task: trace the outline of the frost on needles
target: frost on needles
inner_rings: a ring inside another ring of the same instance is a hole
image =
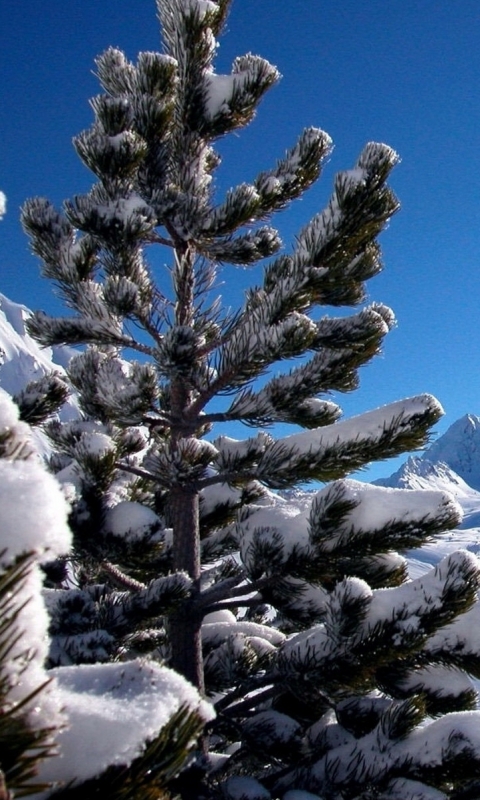
[[[460,798],[475,795],[480,767],[480,715],[471,676],[480,677],[477,592],[480,579],[477,558],[461,552],[447,557],[428,575],[409,581],[405,552],[459,523],[459,508],[448,494],[382,489],[347,479],[348,474],[372,461],[422,447],[443,409],[429,394],[403,400],[345,421],[329,394],[356,389],[359,369],[378,353],[394,319],[392,310],[378,303],[365,305],[365,282],[382,269],[377,238],[399,205],[386,181],[398,157],[386,144],[367,143],[352,169],[337,174],[329,203],[299,233],[291,250],[284,249],[270,219],[316,182],[332,144],[327,134],[311,127],[266,171],[217,198],[213,179],[220,160],[214,142],[250,122],[264,93],[279,80],[277,69],[251,53],[235,59],[229,76],[215,73],[214,56],[229,0],[158,0],[164,52],[140,54],[135,64],[112,47],[96,60],[103,93],[93,99],[94,125],[74,139],[77,153],[96,178],[91,191],[67,201],[59,212],[44,198],[26,202],[22,220],[45,276],[53,281],[68,310],[63,318],[34,313],[28,330],[42,344],[86,345],[67,370],[70,383],[78,394],[83,417],[75,421],[45,423],[54,448],[50,465],[71,504],[72,550],[47,570],[51,644],[46,664],[73,691],[85,691],[77,669],[119,668],[127,676],[142,655],[146,671],[164,661],[206,694],[217,715],[207,726],[199,756],[177,777],[182,761],[161,776],[183,797],[236,798]],[[109,797],[144,797],[166,754],[145,743],[143,773],[114,730],[107,736],[120,747],[110,765],[125,765],[129,789],[98,778],[94,788]],[[222,303],[217,280],[218,270],[257,264],[266,259],[262,278],[233,313]],[[326,484],[302,513],[275,492],[311,480]],[[101,714],[103,687],[83,707],[87,720]],[[149,255],[158,249],[169,264],[165,272],[150,267]],[[242,441],[229,436],[232,421],[248,425]],[[65,781],[93,776],[54,771],[49,774]],[[277,421],[293,426],[289,436],[275,438]],[[359,307],[342,318],[334,309]],[[66,787],[61,796],[87,789]]]

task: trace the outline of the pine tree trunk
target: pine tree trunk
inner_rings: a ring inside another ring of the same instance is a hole
[[[201,639],[201,618],[196,611],[196,597],[199,591],[200,567],[200,557],[198,511],[198,493],[183,487],[174,487],[171,492],[170,501],[174,535],[173,540],[173,571],[186,571],[195,583],[191,599],[171,615],[172,667],[183,675],[201,691],[204,691],[203,666]]]
[[[201,618],[197,611],[197,597],[200,591],[200,573],[201,569],[199,519],[199,502],[198,491],[187,484],[172,485],[169,504],[173,530],[173,571],[185,571],[195,583],[190,600],[171,616],[171,628],[172,666],[200,690],[204,691],[203,662],[201,640]],[[192,327],[194,319],[193,280],[194,264],[194,253],[186,242],[176,242],[176,287],[177,291],[176,322],[178,326]],[[185,381],[179,377],[171,382],[171,413],[176,422],[171,431],[172,444],[191,435],[191,429],[185,418],[185,411],[191,399],[191,390]]]

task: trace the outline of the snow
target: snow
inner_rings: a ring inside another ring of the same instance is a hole
[[[365,781],[367,766],[369,782],[373,785],[380,780],[384,780],[391,772],[415,774],[422,768],[432,769],[436,766],[452,764],[456,756],[479,758],[480,746],[478,734],[480,723],[480,711],[450,713],[434,721],[418,727],[402,739],[388,738],[388,730],[382,730],[382,722],[370,733],[358,739],[334,747],[314,765],[310,772],[310,783],[316,788],[327,786],[332,789],[330,781],[333,774],[336,786],[341,787],[344,781]],[[415,800],[419,797],[435,800],[443,796],[426,786],[420,794],[397,794],[398,800],[410,797]],[[396,788],[408,788],[409,781],[402,779]]]
[[[352,441],[378,441],[384,433],[387,427],[393,425],[397,428],[408,430],[412,418],[424,415],[426,411],[442,412],[441,406],[433,396],[426,394],[409,398],[386,405],[366,413],[311,431],[293,434],[282,439],[282,445],[295,448],[295,452],[299,455],[307,454],[323,449],[348,443]]]
[[[237,776],[228,779],[222,787],[224,797],[228,800],[270,800],[271,795],[265,787],[254,778],[242,776]]]
[[[422,520],[426,521],[441,518],[446,519],[451,516],[461,519],[462,513],[460,505],[448,493],[431,490],[409,490],[382,488],[350,479],[333,482],[317,494],[314,501],[312,512],[315,516],[315,507],[321,511],[330,504],[340,500],[352,506],[351,510],[343,515],[336,535],[332,535],[322,546],[328,550],[334,550],[343,539],[352,535],[365,536],[375,531],[380,531],[392,521],[406,525]],[[321,526],[321,512],[319,516]]]
[[[388,796],[389,800],[447,800],[447,795],[431,786],[427,786],[423,783],[403,778],[397,778],[388,783]]]
[[[16,427],[21,429],[27,439],[29,435],[29,428],[25,425],[19,424],[19,412],[18,408],[12,400],[9,394],[1,388],[0,391],[0,425],[3,430]]]
[[[472,487],[480,490],[480,417],[472,414],[467,414],[452,424],[445,434],[432,444],[425,453],[424,458],[432,462],[442,462],[446,464]]]
[[[372,175],[376,174],[384,163],[391,167],[398,161],[398,155],[389,147],[380,143],[368,143],[363,150],[356,166],[351,170],[339,173],[336,177],[334,192],[326,208],[314,217],[300,233],[297,239],[297,246],[294,257],[298,265],[302,268],[315,261],[322,247],[334,237],[342,222],[343,216],[344,195],[354,191]],[[351,266],[355,266],[356,258]]]
[[[184,0],[184,5],[185,11],[195,12],[199,15],[200,21],[204,18],[207,13],[218,12],[218,5],[212,0]]]
[[[224,621],[202,624],[202,640],[204,645],[213,646],[218,646],[230,636],[237,634],[242,634],[248,637],[257,637],[274,645],[280,645],[285,639],[285,635],[279,631],[269,626],[247,621],[238,620],[234,622]]]
[[[301,725],[295,720],[285,714],[272,710],[268,710],[257,713],[246,722],[244,729],[247,736],[252,738],[262,745],[269,748],[277,744],[285,744],[291,742],[301,735]]]
[[[242,490],[232,487],[226,483],[222,483],[206,487],[202,490],[200,503],[202,515],[206,515],[212,513],[216,508],[224,506],[236,506],[242,498]]]
[[[0,464],[0,503],[2,524],[0,530],[0,550],[7,547],[7,555],[3,558],[4,563],[12,563],[18,553],[32,552],[44,560],[49,560],[68,551],[70,544],[70,538],[66,527],[69,508],[57,482],[54,477],[46,472],[38,461],[9,461],[1,459]]]
[[[230,75],[219,75],[213,72],[207,72],[204,77],[204,81],[207,97],[205,109],[207,116],[211,119],[223,113],[228,113],[232,97],[237,93],[241,95],[246,92],[248,98],[249,93],[248,83],[255,85],[260,77],[262,84],[268,77],[273,82],[279,78],[278,70],[263,58],[249,54],[234,61],[233,70]]]
[[[350,479],[333,482],[318,492],[287,492],[288,503],[277,501],[273,507],[251,505],[247,514],[237,522],[235,530],[241,558],[248,571],[256,569],[257,550],[259,546],[274,546],[281,563],[285,563],[294,551],[307,557],[312,550],[313,544],[321,533],[322,515],[329,506],[337,502],[351,503],[351,511],[345,511],[337,526],[336,533],[322,539],[321,546],[325,552],[332,551],[347,542],[352,535],[364,539],[377,532],[381,532],[389,521],[395,520],[399,530],[408,525],[415,527],[415,523],[429,519],[461,517],[461,507],[448,492],[393,489],[374,486]],[[311,597],[307,587],[301,601],[302,607],[309,599],[321,605],[322,599],[316,591]],[[394,553],[383,556],[392,567],[401,563],[401,557]],[[453,543],[446,552],[458,549]],[[267,563],[263,568],[268,571]]]
[[[233,624],[236,622],[236,618],[232,611],[225,609],[214,612],[208,614],[204,616],[203,620],[203,624],[225,623],[224,622]]]
[[[99,216],[106,220],[117,220],[125,225],[134,217],[137,225],[141,222],[147,226],[152,225],[153,211],[143,199],[137,193],[132,192],[129,197],[121,198],[112,201],[108,204],[103,205],[99,204],[96,206]]]
[[[400,468],[388,478],[381,478],[374,481],[375,485],[394,488],[415,489],[430,489],[447,490],[457,498],[466,498],[472,495],[480,499],[480,494],[473,489],[452,469],[444,462],[433,462],[424,456],[410,456]]]
[[[17,635],[11,647],[5,675],[11,687],[8,697],[12,705],[22,702],[46,682],[47,676],[43,664],[48,652],[47,634],[49,621],[42,599],[42,579],[36,561],[52,559],[67,552],[71,544],[71,534],[67,523],[69,508],[57,483],[46,471],[28,442],[30,457],[16,459],[0,458],[0,568],[2,572],[11,567],[19,556],[32,554],[32,561],[26,570],[24,581],[3,610],[6,617],[14,618],[14,630]],[[25,706],[34,729],[63,723],[63,714],[51,686]],[[0,432],[9,431],[20,444],[28,439],[28,427],[18,422],[18,409],[4,391],[0,389]]]
[[[480,604],[478,601],[468,611],[460,615],[450,624],[441,628],[439,631],[429,638],[426,644],[426,650],[434,655],[439,650],[444,650],[451,653],[462,654],[470,653],[475,656],[480,652]]]
[[[0,459],[0,509],[1,515],[0,538],[0,553],[4,548],[6,552],[1,561],[5,565],[13,563],[18,554],[27,553],[34,553],[38,559],[52,559],[67,552],[70,548],[71,538],[67,523],[69,508],[55,478],[46,472],[38,459],[32,458],[26,460],[20,459],[16,460]],[[0,429],[10,429],[18,438],[30,444],[28,426],[18,422],[18,409],[4,391],[0,389]]]
[[[116,447],[114,442],[110,436],[100,431],[90,431],[88,432],[83,432],[76,449],[78,454],[81,451],[90,456],[95,456],[99,458],[104,457],[107,453],[115,451]]]
[[[363,632],[387,616],[396,626],[394,634],[400,639],[410,631],[421,634],[422,615],[441,610],[444,580],[459,589],[469,569],[479,568],[475,554],[455,551],[461,546],[480,551],[480,529],[465,526],[480,519],[480,494],[464,479],[480,474],[480,459],[476,460],[476,433],[480,420],[469,414],[453,431],[448,442],[409,462],[391,486],[371,486],[352,480],[334,482],[316,494],[290,493],[287,503],[278,498],[269,507],[258,505],[238,524],[237,535],[242,558],[249,567],[254,540],[281,542],[283,560],[296,548],[308,554],[310,547],[309,507],[313,497],[318,504],[341,487],[346,499],[355,506],[338,528],[337,538],[350,529],[363,536],[382,528],[393,516],[406,524],[427,516],[465,511],[464,529],[447,532],[408,557],[411,581],[398,588],[373,590],[356,578],[342,581],[328,599],[306,583],[299,604],[316,603],[326,614],[326,625],[318,625],[289,639],[271,627],[248,622],[225,610],[206,616],[202,630],[204,642],[211,649],[230,643],[233,651],[249,647],[260,655],[280,647],[284,654],[306,655],[310,647],[328,656],[331,631],[343,603],[356,597],[368,605]],[[77,767],[77,780],[84,780],[112,763],[126,763],[140,753],[145,744],[173,714],[173,698],[186,697],[183,684],[178,686],[165,669],[149,662],[134,661],[126,663],[59,668],[50,673],[55,679],[31,712],[37,724],[65,719],[59,711],[62,706],[71,726],[60,735],[61,756],[44,764],[56,780],[70,779]],[[21,550],[35,549],[36,559],[49,559],[66,551],[70,545],[66,521],[68,507],[54,479],[45,472],[35,458],[24,461],[0,460],[0,546],[10,546],[3,564],[11,563],[14,545]],[[294,434],[283,441],[307,455],[312,448],[378,435],[389,421],[404,414],[405,420],[436,405],[429,396],[420,396],[306,434]],[[451,745],[451,730],[460,731],[452,747],[477,747],[480,712],[464,712],[428,723],[407,737],[395,752],[422,764],[437,758]],[[37,653],[11,697],[16,701],[45,680],[42,661],[46,654],[46,614],[40,599],[41,583],[36,567],[29,573],[22,598],[30,598],[18,620],[26,635],[24,639]],[[465,646],[476,656],[480,650],[480,611],[477,605],[425,641],[426,652],[456,651]],[[107,511],[106,531],[116,536],[142,537],[159,524],[156,514],[137,503],[123,502]],[[417,685],[443,694],[460,694],[472,688],[468,677],[449,666],[434,666],[416,670],[405,679],[403,688]],[[18,366],[28,372],[37,354],[25,332],[24,323],[28,310],[0,299],[7,332],[6,352],[18,335],[18,348],[9,350]],[[273,441],[266,433],[244,442],[223,437],[215,443],[225,464],[252,457],[260,458]],[[20,437],[29,440],[28,428],[18,421],[17,409],[4,392],[0,392],[0,421]],[[87,425],[80,438],[88,452],[101,455],[111,449],[112,441],[104,431]],[[245,784],[230,780],[225,797],[267,797],[261,785],[249,778]],[[218,502],[235,502],[239,491],[220,484],[205,491],[204,509],[212,508]],[[416,782],[398,778],[393,786],[399,797],[415,797]],[[214,446],[208,444],[190,455],[201,460],[215,456]],[[188,687],[190,705],[210,714],[194,690]],[[297,790],[284,796],[288,800],[312,800],[318,796]],[[16,681],[16,668],[25,664],[25,656],[21,651],[10,676]],[[352,743],[343,738],[334,743],[338,754]],[[332,718],[330,726],[332,744],[340,729]],[[367,754],[374,740],[364,736],[361,746]],[[38,369],[51,368],[53,351]],[[443,797],[430,789],[427,797]],[[277,727],[287,739],[287,728]]]
[[[402,485],[406,488],[421,488],[433,484],[451,484],[448,490],[460,496],[465,496],[480,489],[480,417],[472,414],[467,414],[452,424],[445,433],[440,437],[419,457],[410,457],[398,471],[388,478],[376,480],[377,485],[396,486]]]
[[[398,743],[396,748],[397,752],[410,755],[413,759],[415,765],[432,767],[441,764],[445,758],[445,754],[456,755],[463,752],[468,756],[480,757],[480,742],[478,734],[480,727],[480,711],[464,711],[451,713],[412,731],[404,741]],[[456,735],[451,736],[454,730]]]
[[[365,185],[365,182],[368,177],[368,174],[366,170],[360,167],[353,168],[354,169],[343,171],[338,175],[337,181],[341,184],[344,191],[348,192],[354,190],[360,185]]]
[[[105,533],[115,536],[128,539],[132,541],[139,540],[152,533],[160,528],[160,520],[156,514],[149,508],[139,503],[130,501],[121,501],[112,508],[108,509],[105,515]]]
[[[152,740],[183,705],[196,712],[206,721],[214,717],[212,706],[201,698],[193,687],[178,674],[153,662],[137,660],[125,663],[99,664],[56,668],[50,672],[57,682],[57,697],[65,709],[70,725],[57,736],[59,756],[43,761],[37,780],[57,782],[74,780],[82,781],[96,776],[112,764],[128,765],[144,751],[146,741]]]
[[[249,458],[253,455],[258,456],[265,452],[266,447],[273,441],[271,436],[264,432],[259,432],[256,436],[243,440],[237,440],[224,435],[217,438],[214,442],[218,452],[217,459],[218,464],[222,467],[228,467],[230,463],[238,459]]]
[[[241,558],[247,570],[252,571],[255,566],[256,546],[260,544],[275,546],[275,549],[281,548],[278,558],[284,563],[295,548],[299,551],[309,550],[309,538],[308,525],[306,516],[301,514],[294,507],[287,505],[272,507],[254,507],[251,514],[237,524],[236,532]]]
[[[331,709],[323,714],[321,718],[308,729],[307,736],[308,748],[314,751],[327,742],[329,747],[333,748],[354,741],[354,736],[338,723],[334,709]],[[385,701],[387,705],[389,701]]]
[[[372,628],[379,622],[387,619],[396,620],[398,630],[404,630],[421,631],[422,617],[442,608],[444,600],[446,579],[451,590],[462,585],[469,570],[478,571],[478,563],[476,557],[466,551],[457,551],[443,559],[435,568],[419,578],[392,589],[379,589],[374,591],[365,624]]]
[[[342,638],[342,634],[335,635],[336,626],[342,623],[342,608],[363,605],[365,618],[359,620],[356,636],[361,639],[372,635],[375,630],[381,631],[383,625],[387,624],[392,641],[400,646],[408,638],[417,637],[419,642],[427,634],[423,621],[443,611],[446,586],[450,592],[461,592],[471,570],[478,571],[478,563],[475,557],[466,551],[458,551],[442,560],[435,569],[414,580],[393,588],[371,590],[366,582],[358,578],[347,578],[337,584],[326,604],[326,621],[288,638],[281,649],[282,657],[286,664],[293,659],[296,664],[312,658],[321,659],[331,657]],[[437,646],[441,643],[441,633],[438,633]]]
[[[63,364],[77,353],[72,348],[59,348],[41,347],[26,333],[25,322],[31,315],[30,310],[24,306],[13,302],[0,293],[0,386],[11,395],[15,395],[31,381],[36,380],[54,370],[64,375]],[[66,407],[70,412],[70,418],[78,414],[75,403],[70,401]]]
[[[422,489],[445,491],[454,496],[463,513],[463,520],[457,528],[437,537],[431,542],[426,543],[422,548],[408,553],[409,572],[412,577],[417,577],[436,564],[447,555],[461,548],[475,553],[480,552],[480,492],[473,486],[471,480],[476,485],[475,475],[480,474],[480,441],[477,441],[480,418],[472,414],[468,414],[451,425],[447,432],[425,451],[423,455],[409,458],[402,467],[389,477],[376,480],[375,484],[379,486],[417,490]]]
[[[41,347],[26,333],[25,322],[32,314],[25,306],[13,302],[0,293],[0,387],[10,395],[15,395],[25,388],[29,382],[40,379],[53,371],[58,372],[61,376],[65,375],[65,366],[76,352],[70,347]],[[72,395],[57,414],[63,422],[78,417],[79,413],[77,399]],[[33,440],[37,449],[42,456],[49,452],[49,445],[46,437],[40,429],[36,428],[33,432]]]
[[[295,578],[290,577],[287,584],[292,587],[292,596],[288,603],[288,610],[293,611],[301,611],[309,616],[315,616],[317,619],[323,617],[326,607],[326,601],[329,593],[323,588]]]
[[[466,673],[457,668],[444,666],[437,664],[416,669],[400,682],[401,689],[409,693],[413,692],[419,694],[423,691],[433,692],[440,697],[458,696],[467,691],[472,691],[473,687],[473,683]]]
[[[181,676],[157,664],[138,660],[122,664],[100,664],[59,667],[46,673],[43,665],[48,655],[48,634],[49,620],[42,596],[42,577],[35,561],[28,568],[23,584],[12,600],[7,613],[15,616],[15,631],[19,634],[11,647],[6,675],[10,685],[8,699],[11,704],[22,702],[48,680],[48,686],[24,707],[33,728],[52,727],[59,755],[42,761],[37,779],[41,782],[81,781],[95,776],[112,764],[128,764],[143,751],[148,740],[154,738],[182,705],[194,710],[206,721],[214,716],[212,708]],[[22,553],[32,553],[37,561],[50,560],[69,552],[72,537],[67,522],[70,510],[57,480],[46,471],[31,445],[29,427],[18,421],[18,409],[6,392],[0,389],[0,430],[9,431],[19,444],[28,443],[28,458],[0,459],[0,567],[7,569]],[[157,523],[156,515],[135,503],[128,503],[110,520],[114,531],[125,534],[134,524],[136,536],[141,525]],[[80,445],[100,456],[110,449],[112,440],[94,426],[83,423]],[[157,592],[157,584],[172,580],[168,577],[153,583],[145,592],[145,601]],[[105,645],[101,632],[96,655]],[[57,599],[50,594],[50,603]]]
[[[236,84],[236,78],[238,84],[238,76],[232,75],[219,75],[215,73],[208,73],[205,77],[205,82],[207,94],[206,111],[207,115],[212,118],[223,112],[228,111],[229,103],[233,94]]]

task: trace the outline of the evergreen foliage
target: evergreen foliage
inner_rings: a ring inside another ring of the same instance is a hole
[[[161,667],[140,660],[130,661],[128,671],[124,665],[109,664],[81,665],[72,669],[46,671],[49,621],[42,592],[41,565],[52,581],[66,579],[66,568],[60,557],[69,550],[71,536],[67,524],[67,503],[56,480],[46,472],[32,444],[31,428],[18,418],[23,414],[6,394],[0,390],[0,687],[0,797],[46,796],[61,785],[60,795],[84,796],[101,794],[113,800],[135,797],[156,799],[170,797],[166,787],[184,766],[211,711],[181,677]],[[106,716],[107,730],[114,711],[123,715],[114,725],[120,728],[120,746],[102,740],[101,716]],[[49,380],[27,387],[29,397],[49,395]],[[101,710],[90,707],[94,700],[101,703]],[[40,409],[42,402],[30,406]]]
[[[329,135],[310,127],[273,167],[217,199],[211,181],[220,161],[214,141],[250,122],[263,95],[279,79],[276,67],[251,54],[235,59],[230,76],[214,72],[215,43],[227,16],[229,0],[158,0],[164,52],[140,54],[135,65],[113,47],[96,60],[103,94],[93,99],[94,125],[75,139],[75,150],[97,179],[89,194],[73,197],[59,212],[44,198],[26,202],[22,220],[46,277],[53,280],[70,311],[67,317],[33,314],[28,330],[42,344],[88,345],[70,364],[69,378],[80,398],[83,419],[62,425],[53,420],[45,426],[56,448],[51,465],[72,503],[73,552],[67,566],[47,567],[52,640],[50,667],[127,660],[141,654],[165,660],[210,697],[218,716],[208,725],[203,755],[170,787],[185,797],[286,798],[293,788],[324,799],[470,797],[480,770],[480,717],[470,676],[480,677],[476,595],[480,579],[477,559],[463,552],[448,557],[428,574],[409,582],[403,552],[458,524],[460,510],[448,494],[380,489],[346,479],[347,474],[370,462],[423,446],[442,409],[430,395],[407,399],[345,421],[329,393],[355,390],[359,368],[377,354],[394,320],[392,311],[376,302],[347,317],[317,316],[317,308],[356,307],[365,300],[365,282],[382,268],[377,238],[399,205],[386,182],[398,156],[384,144],[368,143],[353,168],[337,175],[330,201],[301,231],[288,255],[269,219],[313,185],[331,148]],[[220,265],[254,265],[268,257],[261,282],[247,293],[243,306],[233,314],[223,307],[215,284]],[[272,491],[315,479],[327,484],[303,513]],[[210,431],[233,421],[263,429],[240,442]],[[170,252],[170,280],[157,276],[146,259],[152,247]],[[279,421],[305,429],[278,440],[264,429]],[[129,782],[122,797],[145,797],[143,778]],[[38,407],[24,398],[25,417]],[[287,362],[284,374],[272,373],[279,361]],[[65,583],[65,568],[74,576],[75,587]]]

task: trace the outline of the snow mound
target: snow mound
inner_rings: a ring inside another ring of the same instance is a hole
[[[213,709],[184,678],[175,672],[156,663],[136,660],[131,662],[61,667],[48,673],[55,678],[57,695],[68,716],[70,725],[57,736],[59,756],[43,761],[38,780],[51,782],[70,781],[74,774],[77,781],[83,781],[95,777],[112,764],[128,765],[144,751],[146,742],[153,739],[179,709],[184,706],[198,713],[206,722],[214,716]]]

